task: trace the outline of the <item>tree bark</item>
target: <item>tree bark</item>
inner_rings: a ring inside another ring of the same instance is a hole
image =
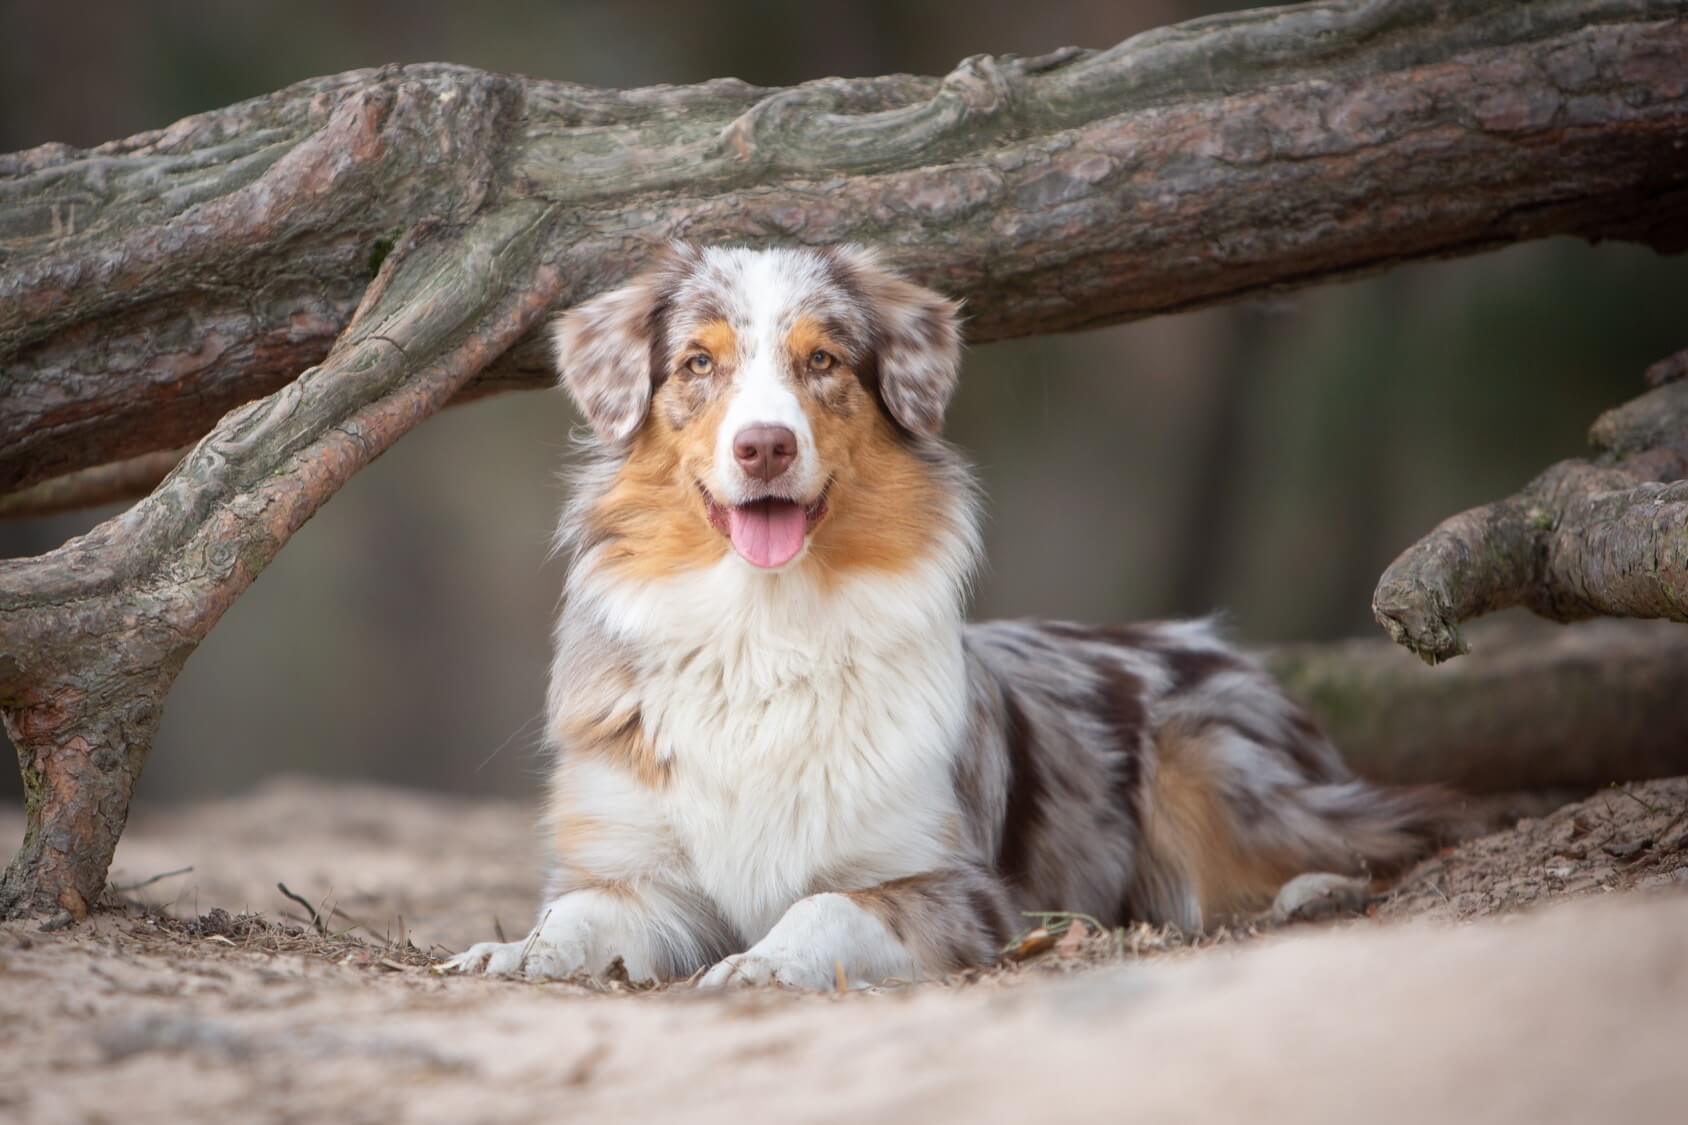
[[[128,459],[90,467],[47,479],[0,497],[0,519],[27,518],[83,509],[136,498],[150,492],[189,452],[188,447],[144,453]]]
[[[1651,367],[1647,379],[1656,389],[1597,418],[1589,433],[1595,457],[1555,464],[1512,497],[1452,516],[1395,560],[1381,577],[1373,599],[1374,614],[1392,638],[1432,665],[1468,651],[1459,624],[1497,609],[1523,605],[1541,616],[1561,622],[1603,616],[1688,620],[1688,480],[1688,382],[1676,378],[1688,365],[1688,351]]]
[[[1394,784],[1442,783],[1472,794],[1555,788],[1593,789],[1610,783],[1688,774],[1688,631],[1663,622],[1595,621],[1562,628],[1527,622],[1478,625],[1474,654],[1446,668],[1431,669],[1385,639],[1284,646],[1263,654],[1267,667],[1314,713],[1356,772],[1372,780]]]
[[[1680,0],[1383,0],[1313,4],[1199,20],[1139,36],[1108,51],[967,60],[946,78],[830,79],[775,91],[731,81],[618,93],[521,79],[522,112],[495,124],[475,113],[491,77],[451,66],[410,66],[327,77],[90,151],[51,145],[0,159],[0,491],[196,440],[228,408],[277,389],[328,352],[390,241],[420,214],[458,221],[497,200],[520,196],[558,203],[570,251],[560,305],[618,281],[666,237],[820,243],[854,239],[885,245],[904,268],[967,301],[974,341],[1111,323],[1553,234],[1635,239],[1669,251],[1688,243],[1688,26]],[[532,333],[482,373],[468,394],[550,382],[542,341]]]
[[[543,316],[622,279],[663,239],[880,243],[905,270],[968,301],[974,340],[1105,324],[1552,234],[1635,239],[1666,251],[1688,246],[1688,21],[1678,0],[1380,0],[1320,3],[1206,19],[1141,36],[1107,51],[966,60],[946,78],[831,79],[777,92],[730,81],[616,93],[430,65],[340,74],[88,151],[50,145],[0,159],[0,493],[199,440],[147,500],[54,553],[0,566],[0,707],[25,769],[30,835],[0,885],[0,910],[81,913],[96,900],[169,684],[195,646],[292,533],[356,470],[451,397],[550,381],[537,328]]]
[[[443,402],[542,316],[561,284],[551,256],[555,208],[525,199],[459,227],[423,222],[396,248],[330,355],[279,392],[228,414],[151,495],[124,514],[48,555],[0,566],[0,707],[23,769],[29,827],[22,847],[0,882],[0,913],[55,913],[79,921],[98,897],[170,684],[189,654],[298,527],[355,472]]]

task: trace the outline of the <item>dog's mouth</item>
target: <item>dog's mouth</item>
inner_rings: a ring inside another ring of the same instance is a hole
[[[721,504],[699,481],[697,486],[705,504],[709,523],[728,539],[736,553],[747,562],[759,568],[776,569],[789,563],[801,552],[807,536],[826,515],[831,484],[830,479],[816,499],[807,505],[786,497],[768,496],[737,505]]]

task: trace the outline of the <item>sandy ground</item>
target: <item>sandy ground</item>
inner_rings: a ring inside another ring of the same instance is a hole
[[[137,815],[112,875],[119,887],[192,866],[123,896],[134,903],[67,934],[42,934],[32,923],[0,925],[0,1119],[27,1122],[241,1120],[474,1122],[573,1118],[698,1120],[1235,1120],[1681,1121],[1688,1085],[1688,779],[1617,788],[1454,848],[1419,866],[1359,915],[1315,926],[1249,926],[1198,942],[1146,929],[1068,940],[1032,961],[936,985],[819,997],[763,992],[714,997],[676,987],[647,993],[438,976],[427,953],[527,928],[538,883],[528,810],[511,803],[467,803],[376,788],[279,781],[243,798]],[[275,883],[284,882],[343,933],[321,938]],[[16,812],[0,813],[0,833],[18,833]]]

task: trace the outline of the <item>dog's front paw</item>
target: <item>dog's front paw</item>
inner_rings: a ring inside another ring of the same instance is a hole
[[[786,954],[763,953],[752,950],[730,956],[713,966],[697,983],[700,988],[719,989],[773,985],[816,991],[832,989],[836,986],[838,971],[836,966],[824,965],[811,958]]]
[[[443,968],[448,971],[470,974],[517,976],[532,981],[559,980],[571,977],[586,970],[585,944],[578,942],[557,942],[541,934],[521,941],[508,943],[490,942],[480,943],[444,962]]]

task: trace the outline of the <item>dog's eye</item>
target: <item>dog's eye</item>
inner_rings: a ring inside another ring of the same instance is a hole
[[[696,375],[702,376],[707,375],[713,370],[713,362],[710,356],[701,353],[692,356],[687,360],[685,365],[689,371]]]
[[[817,349],[810,356],[808,360],[808,366],[811,371],[823,372],[831,369],[836,363],[835,357],[824,350]]]

